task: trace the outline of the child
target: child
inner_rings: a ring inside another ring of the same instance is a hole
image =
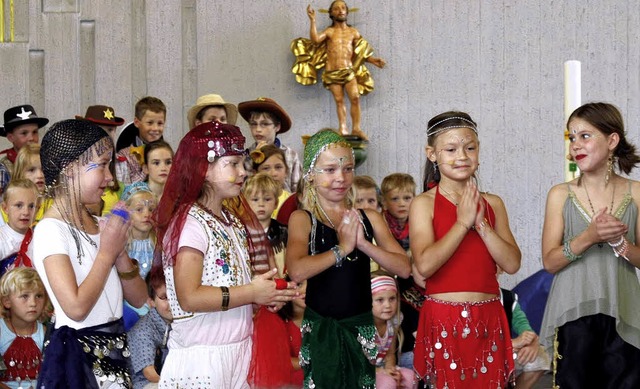
[[[292,194],[283,188],[285,188],[285,182],[288,175],[288,167],[284,152],[279,148],[274,145],[264,145],[253,151],[251,155],[253,162],[253,171],[266,174],[276,181],[281,189],[277,198],[277,205],[272,215],[273,218],[275,218],[282,204]]]
[[[369,176],[356,176],[353,183],[356,193],[355,208],[360,209],[369,209],[380,212],[382,202],[380,190],[374,180]]]
[[[158,226],[158,243],[153,272],[164,272],[169,302],[174,320],[169,338],[169,353],[164,365],[159,388],[172,388],[176,386],[212,388],[246,388],[251,350],[252,304],[279,305],[297,296],[294,285],[282,281],[276,290],[276,282],[271,280],[278,270],[273,269],[252,279],[250,253],[270,250],[264,232],[240,194],[242,184],[246,175],[243,165],[245,156],[244,139],[238,127],[209,121],[200,125],[188,132],[181,141],[175,156],[164,194],[154,216]]]
[[[144,154],[143,171],[147,176],[146,181],[151,192],[155,195],[158,202],[162,196],[166,182],[172,163],[174,153],[170,145],[166,142],[162,140],[158,140],[150,143],[145,146]]]
[[[167,344],[172,315],[167,297],[166,288],[162,277],[153,277],[149,274],[146,279],[151,308],[148,314],[141,318],[127,334],[130,343],[133,389],[145,389],[156,388],[160,378],[161,369],[168,351]]]
[[[383,202],[383,214],[388,225],[393,235],[404,250],[409,250],[409,225],[408,221],[410,205],[415,195],[416,185],[413,177],[408,174],[400,173],[395,173],[385,177],[382,182],[381,187]]]
[[[539,343],[538,335],[533,331],[525,313],[521,308],[519,303],[517,294],[504,288],[500,288],[501,299],[512,333],[512,345],[514,352],[517,356],[515,365],[516,369],[516,388],[521,389],[531,389],[542,376],[546,372],[550,370],[550,360],[544,349]]]
[[[121,198],[125,203],[131,215],[131,227],[129,231],[129,236],[126,248],[130,258],[135,259],[139,264],[141,278],[145,279],[152,267],[155,244],[155,234],[151,217],[157,206],[157,201],[155,196],[151,191],[146,183],[142,182],[137,182],[126,187]]]
[[[282,190],[280,184],[265,173],[258,173],[247,180],[244,185],[243,192],[251,208],[256,215],[259,222],[266,233],[274,253],[275,264],[278,270],[278,276],[283,277],[285,273],[284,265],[285,255],[285,249],[287,241],[287,227],[281,224],[276,220],[271,217],[278,204],[278,195]]]
[[[198,97],[196,103],[189,111],[187,117],[188,118],[189,130],[203,123],[217,121],[221,123],[235,125],[237,120],[238,109],[234,104],[225,102],[221,96],[216,94],[209,94]]]
[[[39,139],[38,130],[50,122],[47,118],[39,117],[31,105],[20,105],[7,109],[4,113],[4,127],[0,127],[0,136],[4,136],[12,144],[11,148],[0,151],[0,193],[4,191],[9,182],[18,151],[26,144],[32,143],[37,144]]]
[[[567,123],[570,158],[576,162],[581,173],[579,178],[553,187],[548,194],[542,238],[543,263],[546,270],[555,274],[546,307],[541,330],[541,340],[548,350],[553,349],[554,384],[564,388],[640,388],[640,370],[637,363],[640,359],[640,313],[637,303],[640,298],[640,286],[635,270],[640,266],[640,231],[637,217],[640,200],[640,182],[623,177],[617,173],[615,167],[627,176],[640,161],[636,148],[626,138],[622,113],[610,103],[587,103],[576,109],[570,116]]]
[[[352,208],[354,196],[352,186],[354,167],[353,151],[344,138],[331,129],[324,129],[313,135],[306,143],[304,157],[305,185],[302,210],[294,211],[290,218],[286,262],[290,277],[296,282],[307,280],[306,307],[302,328],[303,344],[301,351],[301,362],[305,375],[304,387],[333,388],[375,387],[375,369],[372,363],[376,356],[369,269],[371,258],[391,272],[408,278],[410,270],[408,258],[388,230],[381,215],[370,211],[358,211]],[[374,237],[378,245],[370,243]]]
[[[35,269],[31,268],[20,267],[9,271],[0,278],[0,297],[2,301],[2,315],[3,319],[0,323],[0,350],[6,369],[3,374],[1,383],[10,388],[35,388],[41,362],[45,331],[44,326],[39,320],[42,316],[47,299],[44,287]]]
[[[144,180],[146,176],[142,169],[142,162],[144,145],[157,140],[162,139],[166,118],[166,106],[161,100],[155,97],[147,96],[137,102],[135,108],[135,115],[133,126],[128,126],[123,129],[118,138],[116,145],[116,172],[118,181],[123,184],[127,185],[135,182]]]
[[[376,344],[377,348],[376,367],[376,387],[379,389],[416,388],[417,386],[412,369],[405,368],[397,366],[397,357],[396,352],[399,340],[398,335],[399,326],[402,318],[398,309],[398,291],[396,283],[392,277],[385,275],[378,275],[371,278],[371,289],[373,304],[373,316],[376,329]]]
[[[419,376],[437,387],[472,387],[482,388],[505,387],[512,376],[514,365],[508,325],[499,297],[499,288],[495,274],[496,263],[510,275],[519,269],[521,254],[510,230],[505,206],[498,196],[480,192],[475,183],[475,176],[479,163],[479,144],[476,124],[466,113],[450,111],[437,115],[429,121],[427,132],[427,159],[425,187],[430,187],[433,181],[438,184],[414,199],[409,214],[410,247],[417,269],[426,279],[426,298],[423,304],[414,352],[414,367]]]
[[[283,134],[291,128],[291,119],[281,106],[273,99],[261,97],[255,100],[242,102],[238,105],[238,109],[241,115],[249,124],[250,130],[255,142],[248,150],[252,151],[256,149],[260,143],[264,143],[278,147],[284,152],[286,164],[289,169],[287,176],[284,183],[284,189],[289,192],[295,189],[301,176],[301,167],[299,158],[296,151],[284,145],[276,135]]]
[[[36,212],[34,222],[35,223],[42,219],[44,213],[51,205],[51,201],[44,200],[45,188],[44,177],[41,165],[40,156],[40,145],[36,144],[27,144],[21,148],[16,159],[12,176],[12,179],[25,179],[29,180],[35,184],[38,191],[37,211]],[[3,213],[4,220],[7,221],[7,214]]]
[[[97,125],[106,131],[115,143],[117,139],[117,127],[122,125],[125,121],[123,118],[116,116],[114,109],[112,107],[104,105],[94,105],[88,107],[84,117],[77,115],[74,117],[79,120],[85,120]],[[116,178],[115,171],[115,163],[109,167],[114,178],[109,187],[105,189],[105,192],[102,197],[102,202],[95,205],[96,213],[98,215],[106,216],[117,202],[119,199],[124,186],[120,184]]]
[[[254,317],[254,325],[252,359],[249,375],[249,382],[251,387],[265,389],[298,388],[302,387],[304,377],[300,364],[299,354],[301,346],[301,327],[305,308],[304,295],[306,288],[306,281],[298,286],[300,297],[288,302],[276,314],[262,307]]]
[[[35,186],[31,181],[22,179],[12,179],[3,194],[3,201],[1,206],[4,214],[8,217],[7,224],[0,226],[0,269],[0,275],[9,270],[15,267],[23,266],[32,267],[30,244],[32,239],[33,234],[31,229],[37,204],[38,192]]]
[[[110,388],[130,388],[130,378],[127,368],[128,349],[122,319],[122,303],[125,299],[138,308],[146,302],[145,282],[140,278],[138,264],[131,260],[124,249],[130,224],[128,212],[119,205],[115,207],[110,218],[99,225],[98,220],[89,213],[85,205],[97,203],[112,179],[109,166],[113,152],[113,142],[106,132],[95,124],[78,120],[64,120],[53,125],[42,139],[41,159],[48,162],[43,167],[48,193],[53,195],[53,205],[47,211],[34,232],[33,245],[33,262],[44,284],[55,310],[55,326],[46,349],[38,386],[79,388],[94,387],[108,380],[111,384]]]

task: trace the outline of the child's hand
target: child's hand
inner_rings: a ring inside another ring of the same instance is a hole
[[[128,239],[128,232],[131,224],[128,212],[121,202],[116,205],[107,219],[102,221],[101,226],[100,240],[101,240],[100,250],[109,255],[109,257],[115,259],[122,254]]]
[[[608,210],[604,208],[595,213],[588,228],[591,232],[593,237],[594,243],[618,240],[619,237],[627,233],[628,227],[618,219],[606,212]]]
[[[278,289],[278,283],[272,279],[277,272],[277,269],[273,269],[265,273],[254,277],[251,283],[253,290],[253,301],[258,304],[275,307],[279,307],[299,296],[297,289],[297,284],[294,282],[288,282],[285,289]]]
[[[518,363],[524,365],[528,363],[533,362],[537,356],[539,349],[539,344],[537,336],[530,344],[529,344],[521,348],[517,352],[517,359]]]
[[[457,206],[457,219],[465,226],[469,228],[475,225],[478,215],[478,206],[480,195],[475,185],[470,181],[468,181],[461,195],[460,200]],[[484,209],[481,214],[484,218]]]
[[[345,251],[344,255],[351,253],[355,248],[357,244],[358,230],[361,226],[356,210],[351,209],[345,211],[340,223],[337,228],[338,241],[340,245]]]

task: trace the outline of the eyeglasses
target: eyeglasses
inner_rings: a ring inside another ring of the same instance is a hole
[[[267,128],[273,126],[274,124],[273,122],[263,121],[259,122],[250,122],[249,125],[250,128],[257,128],[255,127]]]

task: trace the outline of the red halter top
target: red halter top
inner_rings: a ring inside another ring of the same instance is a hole
[[[474,230],[469,230],[465,237],[448,261],[430,277],[426,281],[426,294],[454,292],[464,292],[462,291],[499,294],[499,287],[496,276],[496,264],[478,233]],[[438,186],[435,196],[433,224],[435,239],[439,240],[452,228],[457,219],[457,206],[440,194]],[[495,226],[495,213],[487,201],[483,199],[486,208],[485,215],[491,226]]]

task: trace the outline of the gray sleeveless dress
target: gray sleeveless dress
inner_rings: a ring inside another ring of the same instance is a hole
[[[555,275],[550,292],[542,324],[540,338],[548,352],[553,355],[553,344],[556,328],[579,318],[600,313],[616,318],[616,330],[624,341],[640,349],[640,284],[634,267],[623,258],[615,256],[612,248],[606,243],[596,244],[587,249],[578,260],[570,264]],[[563,212],[565,223],[563,240],[568,240],[584,231],[591,222],[591,218],[577,199],[574,192],[569,187],[569,193],[564,205]],[[632,199],[630,192],[631,186],[629,182],[629,190],[614,215],[630,228],[626,236],[628,241],[635,244],[636,221],[638,214],[638,209]]]

